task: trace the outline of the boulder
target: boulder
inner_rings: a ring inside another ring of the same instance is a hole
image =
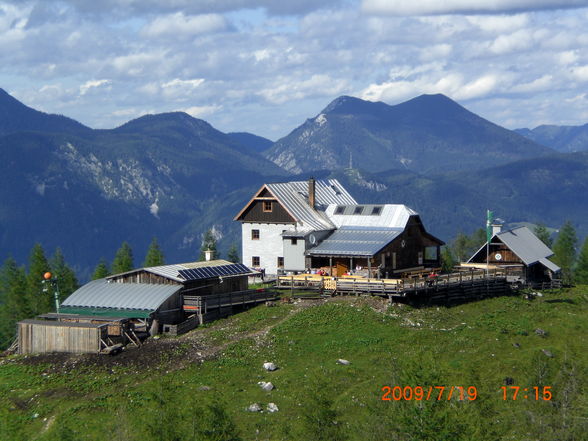
[[[267,410],[272,413],[275,412],[279,411],[279,410],[278,406],[274,403],[269,403],[267,406]]]
[[[263,368],[268,371],[274,371],[278,369],[276,365],[274,363],[270,362],[266,362],[263,364]]]
[[[346,365],[350,365],[351,363],[350,361],[343,359],[338,359],[337,362],[337,364]]]
[[[266,391],[270,391],[274,389],[274,385],[270,382],[266,382],[260,381],[262,382],[258,382],[258,384],[262,389]]]
[[[543,349],[542,352],[548,357],[552,358],[553,356],[553,355],[549,350]]]
[[[247,411],[252,412],[258,412],[262,410],[262,408],[258,403],[254,403],[247,407]]]

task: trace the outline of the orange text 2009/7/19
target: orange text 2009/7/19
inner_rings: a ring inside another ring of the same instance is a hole
[[[398,386],[385,386],[381,389],[383,393],[381,399],[384,401],[409,401],[414,400],[418,401],[441,400],[449,400],[453,399],[473,401],[477,399],[478,394],[475,386],[464,387],[462,386]]]

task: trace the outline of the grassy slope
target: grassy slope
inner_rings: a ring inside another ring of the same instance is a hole
[[[203,328],[182,337],[152,342],[150,356],[123,363],[115,357],[75,357],[53,366],[45,362],[57,359],[10,357],[0,363],[0,394],[6,398],[0,402],[0,440],[67,440],[234,439],[237,431],[242,439],[483,440],[566,440],[582,439],[588,429],[588,355],[586,348],[588,329],[588,287],[578,287],[572,290],[548,293],[530,302],[519,297],[492,299],[450,308],[427,308],[393,307],[379,312],[373,299],[346,298],[318,306],[282,305],[272,308],[260,307]],[[451,385],[476,386],[479,398],[475,401],[384,402],[380,400],[382,385]],[[552,386],[554,398],[550,403],[531,400],[503,401],[501,390],[505,377],[512,377],[519,387]],[[272,401],[280,407],[279,413],[251,413],[243,410],[254,401],[265,406]],[[272,381],[277,389],[266,393],[258,387],[257,381]],[[266,373],[261,366],[264,361],[274,361],[281,369]],[[338,357],[352,361],[348,367],[336,364]],[[547,336],[536,335],[535,328],[545,329]],[[547,357],[541,350],[549,350],[554,357]]]

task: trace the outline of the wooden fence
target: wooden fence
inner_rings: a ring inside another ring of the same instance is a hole
[[[430,277],[419,276],[397,279],[371,279],[348,276],[337,278],[306,274],[290,276],[279,276],[276,288],[290,290],[293,294],[294,290],[316,290],[333,294],[350,294],[354,295],[367,294],[380,296],[398,300],[405,298],[409,301],[432,303],[440,302],[447,303],[464,301],[468,299],[507,294],[511,292],[510,283],[520,280],[520,271],[513,270],[508,268],[498,268],[489,270],[473,269]]]
[[[282,289],[314,289],[330,291],[334,293],[350,293],[354,294],[367,293],[378,295],[406,295],[410,292],[424,289],[445,287],[456,284],[460,285],[482,280],[506,279],[515,275],[507,269],[493,269],[489,271],[477,269],[469,269],[471,270],[439,275],[433,278],[419,276],[410,278],[392,279],[374,279],[346,276],[337,278],[306,274],[278,277],[276,288]]]

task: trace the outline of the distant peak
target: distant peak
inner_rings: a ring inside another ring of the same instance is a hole
[[[335,99],[326,107],[322,110],[321,114],[338,113],[370,113],[377,109],[384,107],[389,107],[388,105],[382,102],[376,102],[368,101],[355,97],[345,95]]]

